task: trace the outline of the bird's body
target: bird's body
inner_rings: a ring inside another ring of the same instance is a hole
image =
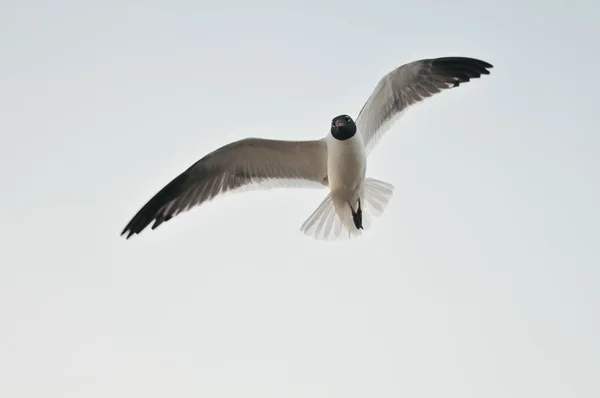
[[[367,159],[365,147],[362,138],[358,133],[346,140],[337,140],[331,134],[327,138],[327,150],[328,180],[330,192],[337,215],[347,224],[351,221],[343,215],[349,211],[349,204],[354,209],[358,209],[358,200],[363,195],[367,164]],[[345,225],[351,229],[352,225]]]
[[[330,137],[327,138],[327,155],[328,179],[330,191],[335,195],[340,195],[349,200],[357,200],[351,195],[356,195],[364,180],[366,173],[367,159],[365,147],[360,136],[357,135],[345,141],[340,141]]]
[[[369,226],[373,216],[378,216],[384,211],[393,193],[393,185],[367,177],[367,158],[381,137],[408,107],[437,93],[489,73],[490,64],[476,59],[460,57],[447,57],[415,61],[398,67],[382,78],[358,115],[356,122],[348,115],[337,116],[331,121],[330,132],[321,139],[309,141],[288,141],[254,138],[248,138],[228,144],[206,155],[164,187],[136,214],[122,232],[128,237],[139,233],[153,222],[152,230],[178,214],[226,192],[260,186],[270,182],[282,186],[310,183],[313,187],[329,187],[329,193],[300,229],[306,234],[321,239],[332,240],[357,235]]]

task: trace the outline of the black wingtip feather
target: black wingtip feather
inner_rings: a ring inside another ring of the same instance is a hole
[[[457,65],[468,65],[474,67],[480,68],[484,70],[488,69],[493,68],[493,65],[485,61],[478,59],[466,57],[442,57],[438,58],[431,59],[433,63],[444,63],[450,65],[452,64]]]
[[[172,218],[172,214],[161,215],[160,212],[164,205],[165,205],[182,193],[182,188],[186,181],[187,177],[186,173],[182,173],[163,188],[142,207],[121,232],[121,237],[127,233],[126,240],[132,236],[140,233],[153,221],[155,221],[151,228],[154,229],[164,222]]]
[[[458,87],[462,83],[468,82],[472,79],[478,78],[482,75],[489,75],[490,73],[489,68],[493,68],[493,65],[487,62],[478,59],[463,57],[442,57],[429,60],[431,61],[432,73],[452,79],[452,80],[447,83],[452,83],[452,87]]]

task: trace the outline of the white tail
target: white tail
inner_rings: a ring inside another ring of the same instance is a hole
[[[334,199],[330,192],[312,214],[303,224],[300,230],[309,236],[313,236],[316,239],[329,241],[350,239],[353,235],[356,236],[360,235],[362,231],[356,228],[353,221],[351,210],[345,201]],[[371,178],[367,178],[364,182],[361,203],[361,207],[363,214],[363,229],[367,229],[371,224],[372,218],[380,216],[384,211],[393,195],[394,188],[393,185]]]

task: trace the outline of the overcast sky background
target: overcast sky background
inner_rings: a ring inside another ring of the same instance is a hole
[[[0,5],[0,207],[0,396],[4,398],[49,397],[436,397],[600,397],[600,205],[600,136],[598,126],[599,4],[594,1],[335,1],[144,2],[107,0],[102,2],[1,0]],[[228,195],[126,241],[118,234],[139,208],[166,183],[206,153],[228,142],[250,136],[284,139],[314,139],[325,135],[332,117],[345,112],[355,117],[380,78],[396,66],[416,59],[451,55],[473,56],[494,64],[493,73],[413,107],[384,137],[369,159],[368,175],[396,185],[395,195],[383,216],[359,240],[329,244],[306,238],[298,229],[326,195],[326,190],[294,189]]]

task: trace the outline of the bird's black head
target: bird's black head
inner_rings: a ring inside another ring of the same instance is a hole
[[[334,138],[341,141],[346,140],[352,137],[356,134],[357,128],[355,123],[352,118],[347,115],[341,115],[334,118],[331,123],[331,133]]]

